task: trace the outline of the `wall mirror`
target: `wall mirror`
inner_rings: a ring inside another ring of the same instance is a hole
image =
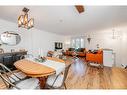
[[[13,46],[19,44],[21,40],[21,36],[18,34],[14,32],[10,32],[9,31],[2,33],[0,36],[0,37],[2,44],[10,45]]]

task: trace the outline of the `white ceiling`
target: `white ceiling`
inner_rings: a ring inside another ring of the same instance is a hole
[[[42,30],[43,30],[54,33],[65,35],[71,35],[82,34],[85,32],[97,31],[103,29],[112,27],[116,26],[125,25],[127,22],[127,6],[85,6],[85,12],[80,14],[77,11],[74,6],[24,6],[30,9],[30,17],[33,17],[35,20],[35,28]],[[18,17],[22,12],[22,10],[23,6],[0,6],[0,18],[11,21],[17,23],[17,19]]]

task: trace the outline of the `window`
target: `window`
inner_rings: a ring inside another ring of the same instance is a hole
[[[76,48],[76,49],[80,48],[84,48],[85,46],[85,42],[84,38],[78,37],[74,38],[71,39],[71,44],[72,48]]]

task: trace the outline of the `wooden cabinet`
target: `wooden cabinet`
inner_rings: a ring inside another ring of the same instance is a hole
[[[6,66],[12,70],[15,70],[16,69],[13,64],[15,64],[13,63],[21,59],[20,58],[20,57],[27,54],[27,51],[22,51],[24,52],[16,52],[4,53],[0,54],[0,63],[4,64]]]

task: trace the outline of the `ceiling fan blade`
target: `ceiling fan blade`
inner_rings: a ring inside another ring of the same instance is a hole
[[[85,11],[84,8],[84,6],[82,5],[75,5],[76,8],[79,13],[81,13]]]

